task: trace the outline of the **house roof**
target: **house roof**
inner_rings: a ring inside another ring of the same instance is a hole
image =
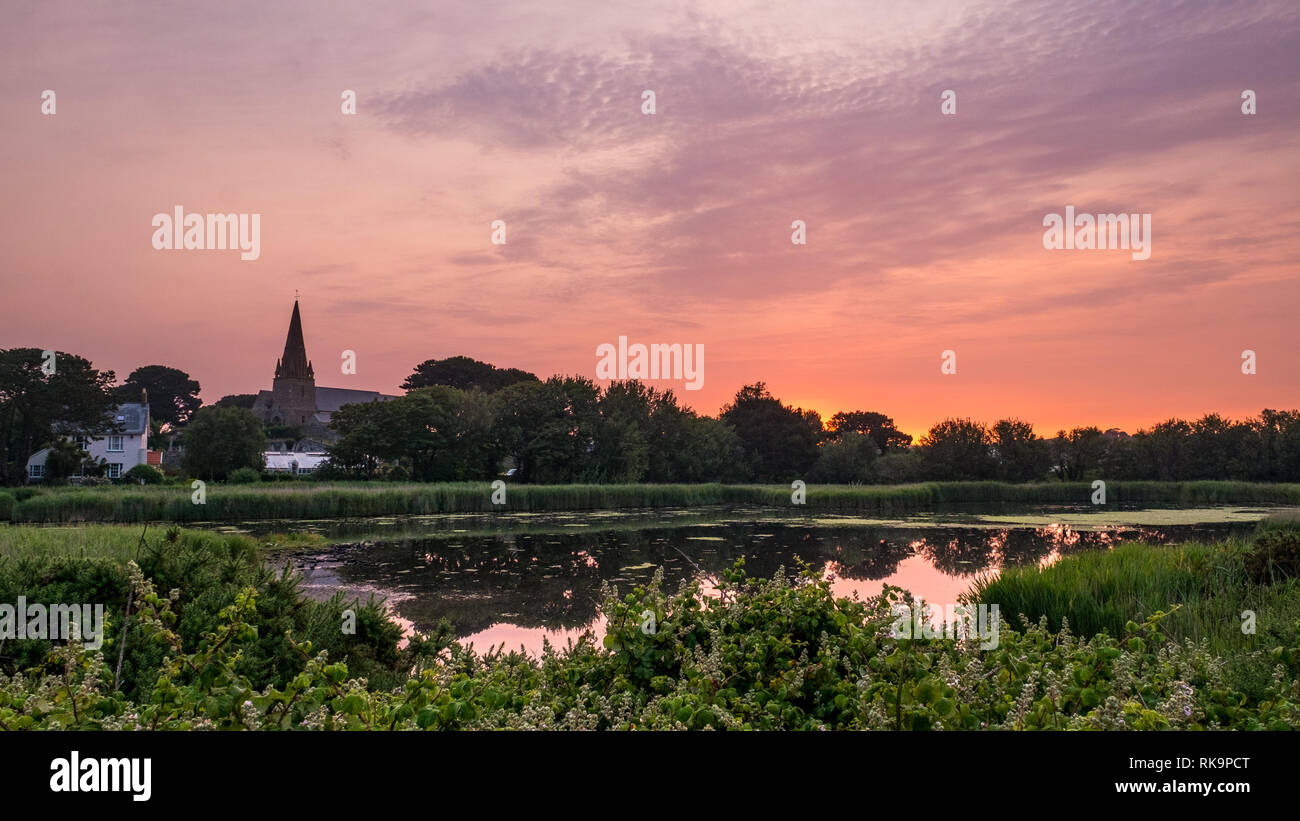
[[[111,433],[114,435],[142,435],[147,431],[149,420],[148,405],[141,403],[125,403],[116,406],[106,414],[106,420],[118,428]],[[76,427],[63,423],[58,423],[55,427],[55,432],[61,435],[83,435]],[[95,434],[97,439],[107,435],[107,433]]]
[[[142,403],[127,403],[118,406],[111,414],[112,419],[123,428],[123,433],[130,435],[140,435],[146,431],[148,424],[148,407]]]

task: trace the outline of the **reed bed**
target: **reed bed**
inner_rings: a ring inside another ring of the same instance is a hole
[[[445,513],[578,511],[612,509],[689,507],[715,505],[749,505],[776,508],[792,508],[792,488],[780,485],[669,484],[509,485],[505,505],[493,505],[489,482],[401,484],[351,482],[241,485],[208,484],[205,504],[193,504],[189,486],[70,488],[42,488],[0,492],[0,522],[31,523],[240,521],[262,519],[315,519]],[[808,486],[805,510],[885,514],[921,510],[949,504],[1049,504],[1088,505],[1093,492],[1090,483],[931,482],[892,486]],[[1107,504],[1145,504],[1171,506],[1218,504],[1300,505],[1300,484],[1261,484],[1242,482],[1138,482],[1107,482]]]

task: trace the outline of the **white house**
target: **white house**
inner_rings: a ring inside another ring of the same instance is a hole
[[[128,403],[117,406],[111,415],[120,432],[102,436],[73,435],[68,438],[76,442],[95,460],[104,460],[108,463],[107,478],[118,478],[135,466],[148,463],[148,450],[149,412],[147,403]],[[35,452],[27,461],[27,476],[29,481],[39,481],[45,477],[45,464],[50,450],[46,448]],[[78,478],[82,474],[76,473],[72,478]]]

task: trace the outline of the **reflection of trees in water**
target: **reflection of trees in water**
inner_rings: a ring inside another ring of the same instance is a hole
[[[908,535],[875,528],[859,532],[831,531],[824,556],[833,562],[836,575],[851,580],[881,580],[896,574],[900,563],[913,554]]]
[[[743,556],[750,576],[772,577],[780,566],[792,571],[798,557],[820,572],[832,561],[837,575],[854,580],[885,580],[898,573],[899,563],[917,553],[949,575],[970,575],[994,563],[1019,564],[1039,561],[1055,551],[1062,555],[1086,549],[1108,547],[1122,538],[1119,533],[1078,531],[1058,527],[987,530],[968,528],[824,528],[792,522],[741,522],[674,528],[555,534],[511,534],[472,536],[451,534],[347,548],[340,554],[339,579],[347,586],[372,586],[408,595],[397,604],[401,615],[425,631],[446,617],[463,637],[503,621],[523,628],[574,629],[589,625],[597,616],[602,581],[615,584],[623,592],[650,579],[657,567],[664,570],[666,589],[700,574],[715,575]],[[1122,537],[1165,541],[1169,535],[1163,531],[1125,531]]]
[[[999,530],[984,530],[965,528],[938,528],[915,543],[916,551],[938,569],[950,575],[972,575],[986,568],[1006,565],[1013,566],[1040,562],[1049,557],[1057,557],[1092,549],[1106,549],[1123,540],[1132,539],[1139,534],[1135,530],[1097,531],[1080,531],[1064,525],[1053,525],[1043,528],[1011,528]],[[1164,541],[1165,534],[1149,530],[1146,534],[1151,541]]]
[[[563,629],[581,627],[595,619],[602,581],[618,577],[618,565],[600,559],[616,542],[630,565],[655,561],[645,553],[642,534],[581,534],[569,535],[513,535],[482,537],[435,537],[363,547],[350,551],[347,564],[338,572],[344,582],[365,582],[411,595],[398,605],[402,616],[412,620],[418,629],[428,629],[444,617],[453,623],[462,637],[503,621],[527,628]]]
[[[763,527],[764,537],[750,522],[731,525],[633,531],[533,535],[523,534],[474,537],[442,536],[348,548],[336,573],[346,585],[371,585],[409,595],[398,603],[400,614],[425,631],[444,617],[454,624],[461,637],[503,621],[525,628],[572,629],[587,625],[597,617],[602,582],[610,582],[625,591],[650,579],[658,567],[664,569],[665,587],[671,590],[700,572],[715,574],[744,556],[749,574],[771,577],[782,565],[792,569],[795,555],[817,565],[822,544],[804,528]]]
[[[1004,532],[963,528],[939,528],[926,532],[924,537],[913,543],[914,550],[936,568],[949,575],[971,575],[991,564],[996,553],[1005,550]]]

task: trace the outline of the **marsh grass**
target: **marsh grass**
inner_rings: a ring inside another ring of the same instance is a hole
[[[963,599],[973,603],[998,604],[1002,614],[1014,623],[1021,614],[1033,623],[1044,617],[1055,630],[1066,620],[1075,635],[1092,636],[1102,632],[1118,638],[1130,622],[1140,622],[1156,611],[1173,612],[1161,624],[1167,635],[1179,641],[1204,642],[1212,653],[1222,658],[1232,680],[1247,693],[1265,692],[1277,664],[1269,653],[1273,648],[1294,646],[1300,638],[1300,580],[1291,579],[1272,584],[1254,584],[1245,563],[1259,535],[1284,530],[1300,530],[1300,517],[1290,510],[1260,522],[1254,537],[1209,544],[1195,542],[1166,546],[1127,542],[1107,551],[1086,552],[1064,558],[1049,566],[1010,567],[979,577]],[[1242,629],[1253,615],[1254,633]]]
[[[11,561],[69,559],[101,560],[125,566],[128,561],[139,558],[140,540],[143,530],[143,526],[92,525],[73,527],[0,527],[0,562]],[[224,534],[205,534],[196,538],[210,537],[214,544],[223,539]],[[162,535],[161,529],[151,528],[148,535],[156,537]]]
[[[1141,621],[1159,609],[1167,611],[1174,605],[1189,605],[1243,587],[1245,580],[1242,559],[1246,546],[1240,539],[1217,544],[1187,543],[1169,546],[1125,542],[1107,551],[1089,551],[1070,556],[1046,567],[1034,565],[1003,568],[999,573],[980,576],[967,596],[971,602],[996,603],[1008,618],[1022,613],[1034,622],[1046,615],[1051,630],[1058,631],[1066,618],[1074,633],[1090,636],[1103,631],[1119,637],[1129,621]],[[1186,618],[1177,613],[1166,624]],[[1188,637],[1201,638],[1193,632]]]
[[[510,485],[505,506],[493,506],[489,483],[396,484],[351,482],[260,485],[208,485],[205,505],[192,504],[189,486],[156,487],[118,486],[103,488],[38,488],[8,506],[12,522],[26,523],[239,521],[261,519],[311,519],[484,512],[579,511],[640,508],[649,509],[733,504],[794,509],[789,486],[700,484]],[[1088,504],[1093,489],[1086,483],[1009,484],[996,482],[952,482],[886,486],[809,485],[803,510],[887,515],[949,504]],[[1108,503],[1189,506],[1201,504],[1300,504],[1300,485],[1211,482],[1114,482],[1107,485]]]

